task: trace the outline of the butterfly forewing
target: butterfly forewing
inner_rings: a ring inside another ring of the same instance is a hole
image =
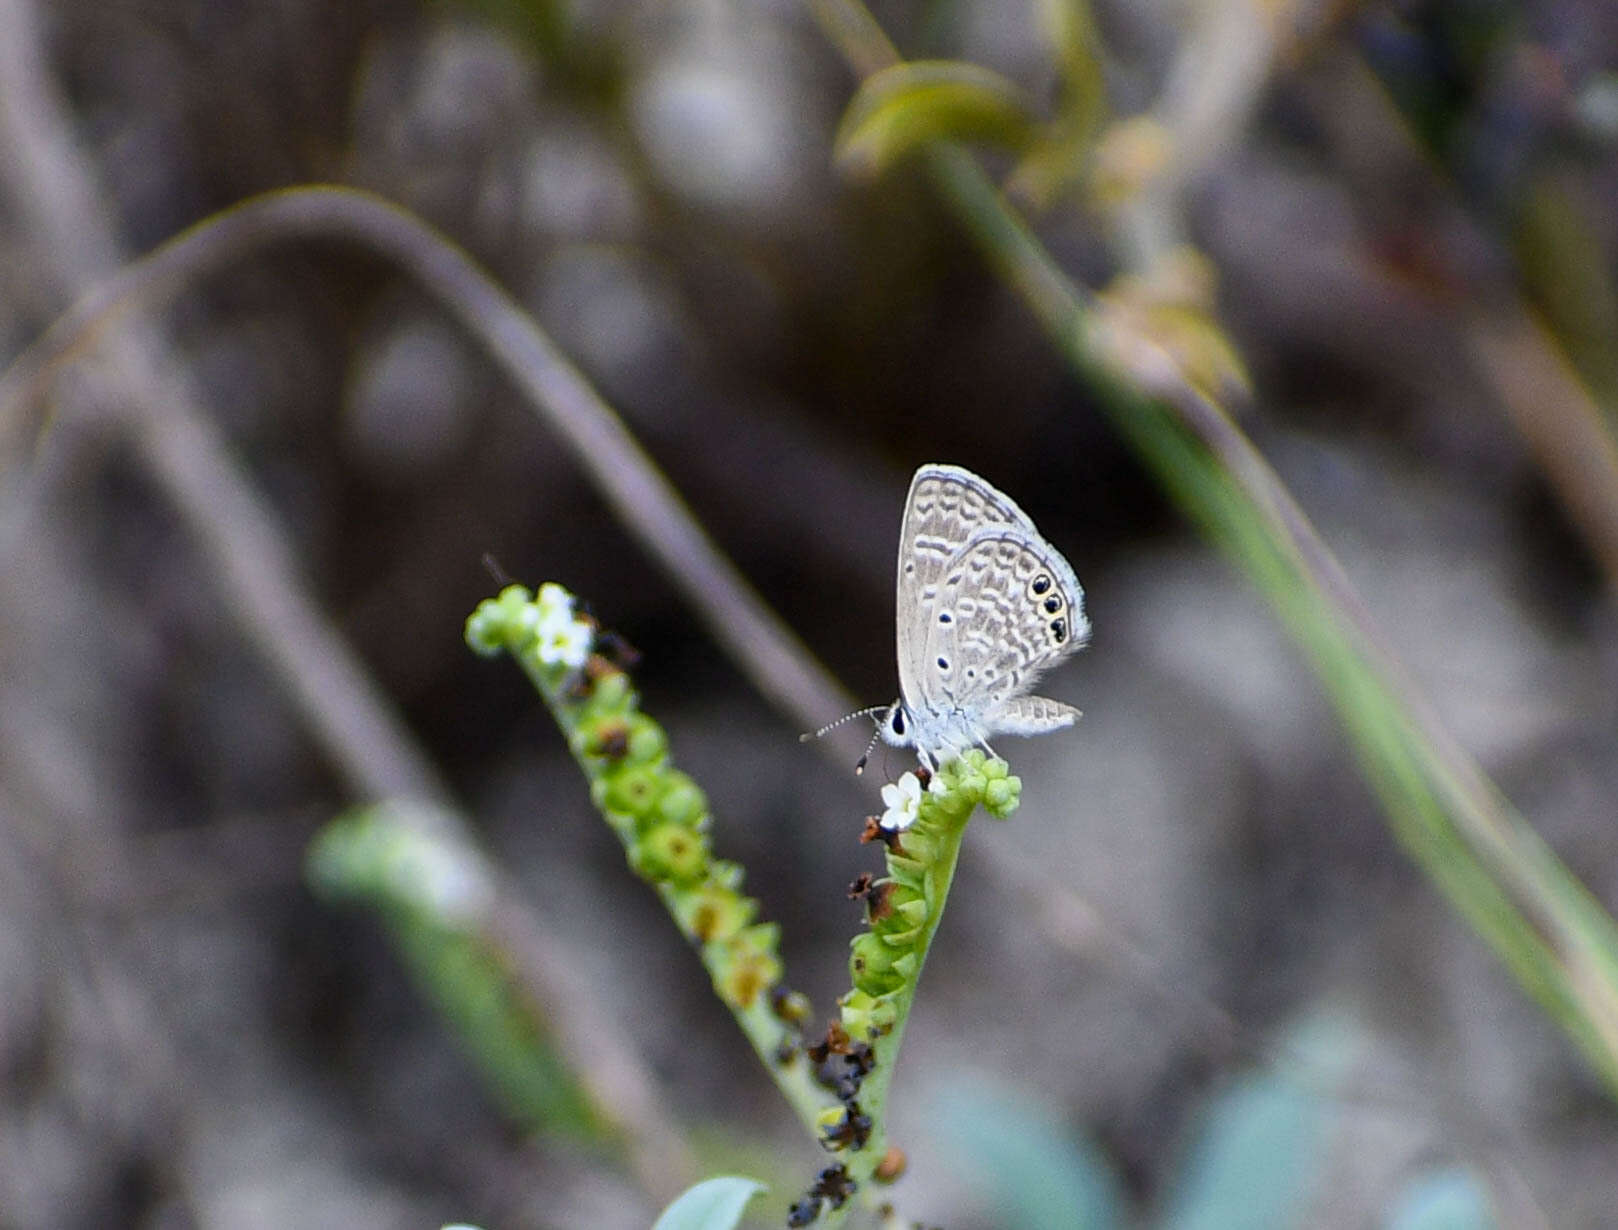
[[[995,526],[1013,526],[1037,538],[1032,522],[1012,500],[973,473],[958,467],[937,464],[920,467],[913,478],[902,522],[897,571],[898,666],[901,692],[907,703],[926,703],[925,697],[937,690],[923,683],[930,673],[922,667],[938,586],[951,562],[979,529]]]

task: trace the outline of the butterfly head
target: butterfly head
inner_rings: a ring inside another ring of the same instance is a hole
[[[871,747],[875,746],[877,737],[891,746],[913,748],[922,764],[931,772],[937,769],[938,759],[928,745],[936,741],[933,737],[938,731],[922,732],[915,713],[902,698],[895,701],[886,709],[873,737]]]
[[[909,732],[912,727],[911,718],[902,700],[895,700],[890,706],[864,711],[874,717],[881,714],[871,739],[856,765],[855,774],[862,773],[879,738],[893,746],[909,746],[912,740]]]
[[[914,718],[902,700],[895,700],[887,709],[878,727],[878,733],[884,742],[896,747],[906,747],[914,744]]]

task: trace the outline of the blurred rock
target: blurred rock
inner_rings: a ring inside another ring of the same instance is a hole
[[[519,197],[515,171],[517,153],[534,121],[538,78],[532,61],[497,31],[481,25],[451,22],[435,28],[425,40],[402,36],[380,41],[364,67],[356,88],[353,124],[353,176],[359,182],[400,200],[442,225],[471,228],[486,241],[505,234],[515,220]]]
[[[343,435],[349,454],[371,477],[392,483],[421,482],[462,448],[481,418],[484,400],[477,373],[458,332],[440,318],[406,315],[383,323],[355,359],[344,404]]]
[[[824,176],[814,171],[812,132],[803,122],[806,106],[812,102],[797,45],[767,16],[736,11],[719,18],[704,15],[684,22],[672,38],[658,46],[633,95],[632,114],[639,139],[656,172],[667,186],[697,206],[732,212],[756,225],[796,215],[821,194]]]
[[[605,396],[630,418],[656,417],[687,408],[682,394],[690,393],[697,355],[681,301],[666,274],[646,256],[632,249],[594,245],[569,245],[548,260],[527,299],[538,320],[555,335],[558,344],[598,382]]]
[[[552,121],[535,134],[522,157],[522,219],[535,239],[594,242],[623,242],[636,236],[642,225],[643,206],[640,195],[619,151],[604,137],[582,123]]]

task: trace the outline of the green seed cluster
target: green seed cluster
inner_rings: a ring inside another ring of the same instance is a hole
[[[638,710],[639,699],[625,672],[599,654],[591,654],[582,669],[574,670],[538,659],[532,629],[538,621],[532,594],[514,585],[479,606],[467,622],[467,642],[480,653],[513,652],[540,687],[563,728],[572,751],[589,778],[593,801],[622,841],[633,872],[659,890],[684,934],[699,945],[717,993],[733,1010],[747,1010],[778,986],[783,975],[777,924],[756,922],[759,903],[741,893],[743,874],[738,864],[714,858],[707,834],[712,820],[706,795],[691,777],[672,766],[666,734],[654,720]]]
[[[875,1040],[889,1032],[897,1019],[901,999],[914,989],[942,903],[939,881],[939,854],[980,803],[996,818],[1006,818],[1017,808],[1021,779],[1009,774],[1006,763],[973,749],[943,766],[931,787],[922,794],[915,823],[891,840],[886,856],[887,876],[865,890],[869,929],[853,940],[849,966],[853,989],[841,999],[841,1025],[851,1038]]]

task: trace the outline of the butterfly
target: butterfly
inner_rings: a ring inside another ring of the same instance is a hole
[[[929,770],[972,746],[988,748],[987,739],[1002,734],[1037,735],[1072,725],[1081,714],[1074,706],[1028,693],[1041,675],[1083,647],[1091,633],[1080,585],[1069,562],[1039,532],[1014,501],[978,475],[960,467],[931,463],[916,470],[901,521],[896,588],[896,636],[900,697],[893,702],[852,716],[883,714],[874,736],[893,746],[912,747]]]

